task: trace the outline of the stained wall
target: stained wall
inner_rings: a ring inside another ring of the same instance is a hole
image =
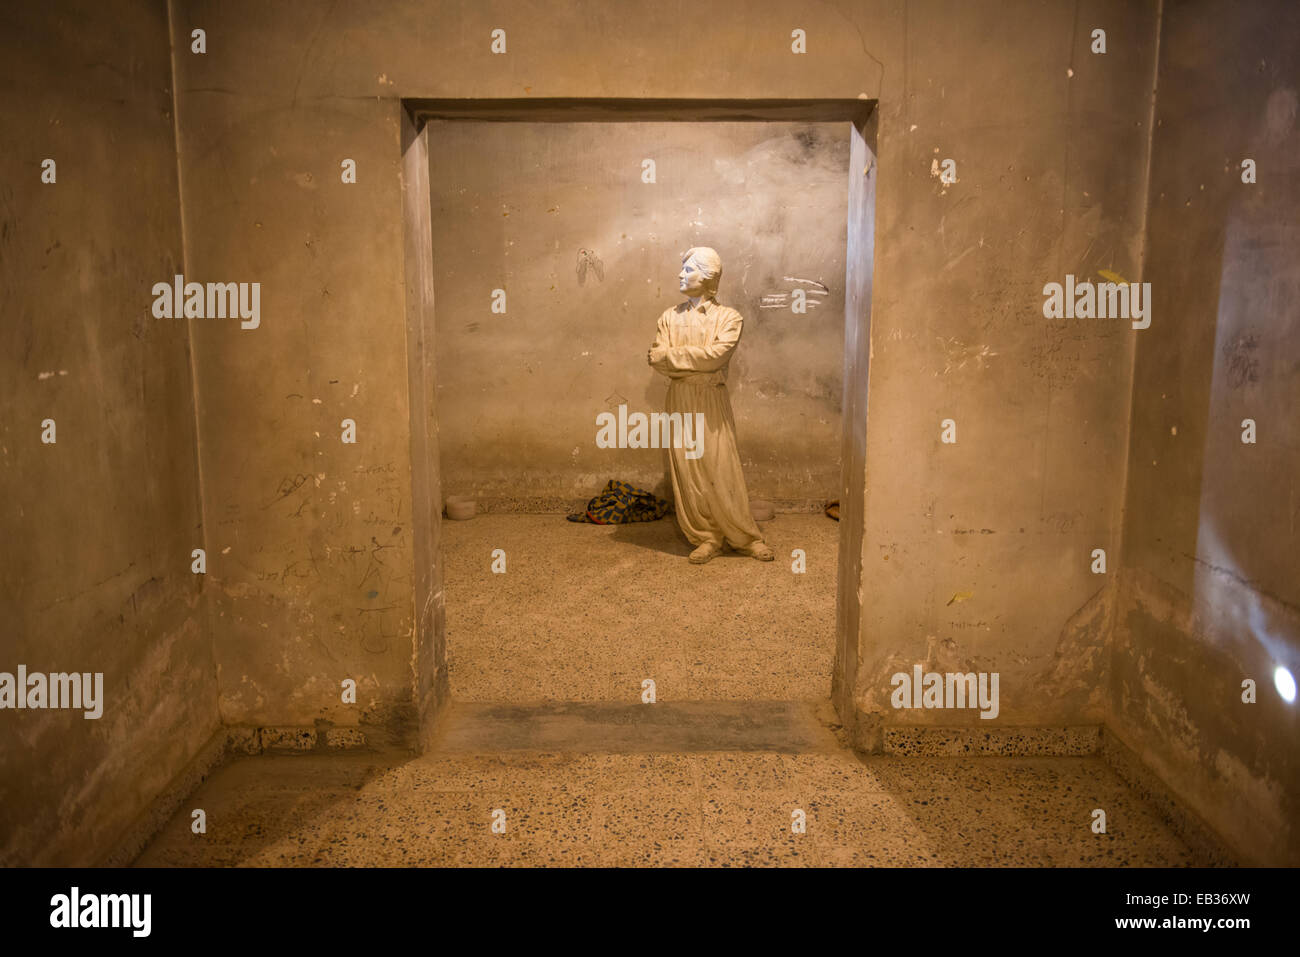
[[[1299,59],[1300,11],[1287,2],[1234,7],[1227,16],[1219,3],[1166,4],[1162,27],[1158,106],[1152,159],[1146,269],[1157,310],[1151,328],[1140,335],[1134,378],[1121,594],[1114,645],[1112,728],[1206,821],[1254,863],[1293,864],[1300,859],[1300,764],[1296,756],[1297,709],[1275,690],[1275,668],[1300,674],[1300,447],[1299,301],[1300,195]],[[1246,158],[1255,163],[1255,183],[1242,182]],[[1255,682],[1254,703],[1244,702],[1246,680]],[[1254,423],[1254,443],[1243,442],[1248,419]]]
[[[194,405],[187,322],[153,317],[151,285],[181,272],[183,265],[167,15],[162,3],[67,3],[55,6],[7,4],[0,13],[0,407],[0,522],[5,553],[0,569],[0,672],[102,674],[102,716],[87,720],[84,709],[0,710],[0,862],[47,865],[90,864],[109,851],[134,818],[199,751],[217,729],[216,669],[201,602],[202,577],[192,573],[192,549],[204,547]],[[54,183],[42,183],[42,163],[52,158]],[[52,419],[54,443],[41,441]]]
[[[1045,319],[1043,287],[1071,276],[1098,282],[1104,269],[1131,280],[1139,273],[1157,16],[1156,4],[910,4],[902,9],[902,35],[879,56],[900,85],[881,98],[866,450],[866,483],[859,662],[853,690],[860,742],[874,747],[886,728],[911,725],[965,726],[976,732],[1011,726],[1063,727],[1099,723],[1106,710],[1107,637],[1114,606],[1115,576],[1093,573],[1093,550],[1118,551],[1132,352],[1144,332],[1119,319]],[[975,710],[893,708],[893,677],[918,665],[925,672],[999,673],[999,715],[991,721]],[[1092,53],[1094,28],[1106,30],[1106,53]],[[954,159],[956,183],[942,182],[943,160]]]

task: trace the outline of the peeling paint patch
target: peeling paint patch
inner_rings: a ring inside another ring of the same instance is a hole
[[[1178,695],[1161,685],[1148,674],[1141,673],[1141,686],[1146,695],[1146,717],[1149,724],[1162,738],[1170,752],[1181,762],[1191,764],[1198,763],[1197,730]]]
[[[1283,833],[1290,828],[1284,812],[1285,794],[1277,782],[1265,776],[1256,776],[1242,760],[1220,748],[1214,755],[1214,767],[1225,783],[1229,792],[1238,800],[1244,797],[1246,806],[1250,807],[1255,826],[1273,834]]]

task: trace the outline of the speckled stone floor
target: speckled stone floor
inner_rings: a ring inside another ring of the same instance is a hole
[[[559,515],[505,514],[443,524],[448,651],[453,702],[439,715],[437,738],[424,756],[367,752],[243,757],[221,768],[200,786],[137,861],[141,866],[1064,866],[1146,866],[1200,863],[1150,806],[1134,796],[1100,758],[860,757],[846,747],[827,698],[833,657],[837,524],[820,515],[781,515],[763,528],[779,559],[769,564],[730,554],[699,567],[685,561],[690,547],[671,521],[614,528],[568,523]],[[191,833],[192,809],[206,811],[207,833]],[[791,572],[791,550],[806,552],[807,573]],[[642,680],[655,680],[657,702],[642,704]],[[491,573],[494,548],[506,553],[506,574]],[[1106,813],[1106,833],[1090,829],[1097,807]]]
[[[838,523],[818,514],[780,514],[761,528],[778,559],[765,563],[729,552],[700,567],[685,560],[692,548],[670,516],[658,522],[619,526],[568,523],[562,515],[486,514],[465,522],[444,521],[442,546],[449,673],[453,700],[494,702],[575,701],[639,702],[644,678],[654,679],[658,700],[814,700],[829,695],[833,660]],[[505,574],[492,573],[493,550],[505,550]],[[792,571],[792,550],[806,553],[806,572]]]
[[[599,742],[617,738],[606,725],[638,724],[622,706],[603,717],[585,710],[562,719],[547,711],[548,732],[568,750],[535,749],[538,731],[510,727],[511,721],[534,723],[537,715],[498,706],[451,706],[438,745],[423,756],[360,754],[258,756],[236,759],[205,781],[137,861],[138,866],[1161,866],[1200,863],[1148,805],[1137,799],[1099,758],[862,758],[842,746],[830,722],[829,703],[718,705],[715,714],[702,702],[669,719],[657,718],[615,741],[638,750],[599,749]],[[704,750],[683,740],[713,722],[730,729],[729,750]],[[193,807],[206,811],[207,833],[198,836],[189,830]],[[1106,834],[1090,830],[1096,807],[1106,811]],[[505,831],[493,833],[492,821],[499,810]],[[487,739],[500,745],[490,752],[479,750]],[[800,811],[807,831],[793,831]]]

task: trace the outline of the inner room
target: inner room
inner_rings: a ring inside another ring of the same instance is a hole
[[[443,499],[472,499],[475,518],[442,524],[451,701],[640,703],[649,679],[658,701],[787,700],[829,702],[834,645],[838,524],[826,512],[840,493],[849,122],[549,122],[431,119],[427,125],[431,206],[437,435]],[[724,260],[717,301],[741,312],[744,333],[728,359],[726,378],[748,498],[777,560],[759,563],[730,549],[704,567],[686,561],[693,547],[677,525],[668,455],[657,429],[638,437],[635,417],[663,411],[668,378],[646,364],[660,314],[684,300],[677,283],[684,252],[692,247],[713,247]],[[574,521],[612,479],[650,494],[668,513],[604,525]]]

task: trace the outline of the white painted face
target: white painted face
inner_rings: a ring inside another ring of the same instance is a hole
[[[700,270],[699,266],[693,257],[683,261],[683,267],[679,275],[680,290],[688,296],[697,297],[703,294],[707,288],[707,279],[704,272]]]

